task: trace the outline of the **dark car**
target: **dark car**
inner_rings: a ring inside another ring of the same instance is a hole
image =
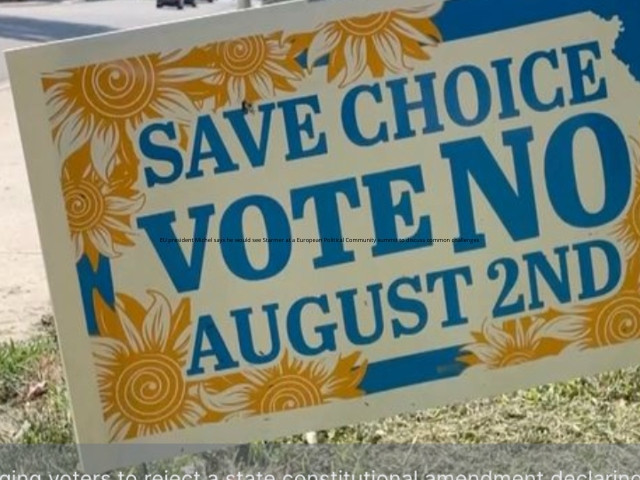
[[[166,5],[175,6],[179,9],[183,9],[185,4],[197,7],[196,0],[156,0],[156,8],[160,8]]]

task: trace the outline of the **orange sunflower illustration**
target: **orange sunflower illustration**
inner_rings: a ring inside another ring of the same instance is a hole
[[[311,37],[307,34],[293,35],[289,39],[298,51],[308,45],[308,64],[311,68],[322,57],[329,56],[327,76],[330,82],[337,78],[342,88],[361,77],[368,68],[374,78],[382,77],[387,73],[396,74],[412,70],[417,62],[430,59],[428,48],[435,46],[442,40],[441,33],[430,18],[437,12],[442,4],[436,4],[424,7],[391,11],[329,22],[320,27]]]
[[[560,353],[569,344],[577,340],[582,336],[580,320],[572,317],[550,320],[540,317],[526,317],[521,319],[507,321],[501,326],[497,326],[489,321],[485,321],[481,332],[476,332],[472,334],[476,342],[464,347],[468,353],[459,359],[470,365],[482,364],[489,368],[502,368],[517,365]]]
[[[135,233],[130,226],[132,216],[144,206],[145,197],[122,182],[107,182],[98,175],[90,164],[83,162],[83,148],[68,159],[62,173],[62,188],[68,223],[77,262],[85,253],[95,268],[99,255],[114,258],[120,255],[119,246],[133,246],[131,238]]]
[[[204,49],[204,55],[212,70],[208,81],[216,87],[214,92],[215,108],[221,108],[229,104],[240,104],[244,101],[253,102],[275,96],[277,91],[291,92],[295,91],[294,82],[302,79],[303,70],[291,54],[291,46],[283,43],[281,31],[267,36],[257,35],[213,44]]]
[[[355,398],[362,395],[363,391],[358,388],[366,371],[366,362],[358,362],[360,354],[356,352],[345,357],[340,357],[330,366],[319,361],[307,362],[291,358],[286,351],[279,363],[271,368],[244,371],[234,375],[214,378],[205,381],[201,392],[203,403],[213,411],[224,411],[238,415],[251,416],[278,412],[320,405],[339,399]]]
[[[94,355],[103,410],[111,441],[115,441],[156,434],[197,424],[205,412],[197,399],[197,385],[185,380],[183,372],[189,347],[191,319],[189,299],[183,299],[174,311],[167,298],[158,292],[150,291],[151,305],[147,308],[133,298],[122,294],[117,295],[116,310],[112,311],[95,293],[94,300],[101,337],[94,339]]]
[[[181,61],[189,52],[177,51],[164,55],[154,54],[64,70],[46,75],[43,79],[46,101],[55,142],[62,160],[66,158],[88,141],[91,146],[91,159],[97,174],[106,179],[112,171],[118,145],[129,130],[134,129],[146,119],[163,117],[188,122],[194,117],[195,107],[189,97],[189,92],[203,90],[204,79],[210,72],[206,69],[181,66]]]

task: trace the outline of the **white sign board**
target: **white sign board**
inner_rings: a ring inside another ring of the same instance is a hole
[[[640,112],[640,11],[637,2],[617,0],[459,0],[440,3],[423,0],[337,0],[291,3],[30,48],[7,54],[13,89],[80,444],[245,442],[360,421],[638,363],[640,338],[638,145]],[[100,470],[120,465],[124,457],[85,458],[85,468]]]

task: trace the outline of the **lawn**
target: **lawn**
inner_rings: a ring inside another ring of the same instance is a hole
[[[507,444],[540,443],[625,444],[640,443],[640,368],[633,368],[555,384],[551,384],[463,404],[442,407],[319,432],[317,436],[320,444],[388,443],[401,444],[461,444],[496,443]],[[0,344],[0,443],[17,443],[32,444],[73,442],[73,429],[65,385],[54,333],[49,331],[27,342]],[[302,435],[280,439],[279,444],[304,443]],[[251,451],[262,448],[261,444],[254,444]]]
[[[458,470],[473,461],[473,472],[484,463],[491,469],[513,470],[514,454],[508,449],[522,444],[640,444],[640,367],[539,387],[466,403],[438,408],[317,432],[318,442],[330,449],[326,452],[296,450],[305,442],[302,435],[283,438],[273,443],[257,442],[249,446],[194,456],[187,456],[126,470],[142,479],[146,471],[203,471],[204,480],[206,472],[259,470],[277,472],[335,470],[335,459],[341,460],[340,467],[354,471],[380,466],[388,471],[401,472],[427,463],[441,469]],[[73,444],[73,427],[64,379],[54,332],[49,330],[26,342],[0,344],[0,444]],[[579,466],[593,465],[594,457],[613,468],[621,468],[620,451],[605,451],[605,447],[595,447],[594,453],[579,451],[568,458],[582,457]],[[526,451],[524,472],[547,461],[554,458],[554,452]],[[358,444],[400,444],[399,450],[368,450],[358,449]],[[425,458],[415,456],[415,446],[420,444],[444,445],[442,454],[424,450],[417,452]],[[487,451],[470,449],[469,444],[502,444],[505,449]],[[450,460],[453,447],[446,444],[468,445],[465,450],[454,455],[458,464]],[[75,448],[68,447],[64,454],[75,462]],[[639,458],[634,452],[624,454],[624,459]],[[29,453],[38,463],[40,455],[37,450]],[[57,471],[68,472],[74,462]],[[238,480],[237,475],[232,477],[217,480]]]

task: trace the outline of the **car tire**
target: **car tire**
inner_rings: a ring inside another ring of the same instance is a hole
[[[178,0],[177,3],[177,7],[180,11],[181,10],[184,8],[184,0]]]

